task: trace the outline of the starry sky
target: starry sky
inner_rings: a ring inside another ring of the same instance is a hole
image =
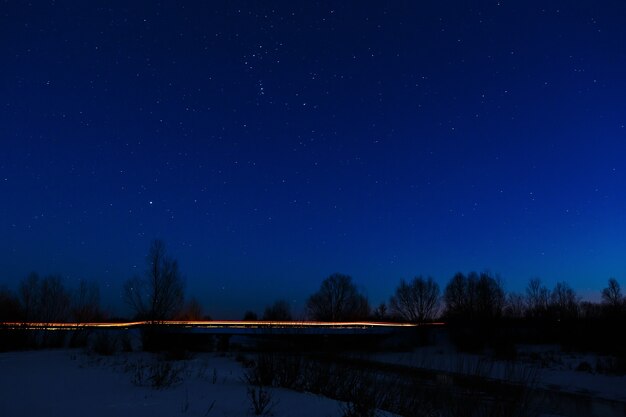
[[[522,291],[530,277],[541,277],[548,286],[564,279],[583,296],[593,298],[612,276],[625,283],[626,263],[626,1],[452,1],[371,2],[217,1],[208,2],[100,1],[2,1],[0,13],[0,283],[13,288],[30,272],[62,275],[70,288],[81,278],[99,282],[104,306],[123,313],[122,282],[143,271],[150,240],[161,238],[185,275],[187,295],[195,295],[214,318],[240,318],[247,308],[258,311],[278,298],[288,299],[297,314],[325,277],[334,272],[349,274],[374,305],[389,298],[400,279],[431,274],[443,287],[456,271],[489,270],[500,275],[507,290]]]

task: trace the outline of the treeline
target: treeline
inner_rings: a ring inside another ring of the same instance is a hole
[[[409,281],[401,280],[389,300],[373,308],[365,294],[360,291],[350,276],[336,273],[323,280],[318,290],[308,298],[303,318],[322,321],[340,321],[371,320],[422,323],[443,320],[448,322],[465,321],[487,321],[499,319],[529,319],[556,322],[580,319],[623,319],[626,315],[626,299],[622,294],[619,283],[613,278],[609,279],[607,287],[602,290],[602,301],[598,303],[583,300],[566,282],[559,282],[550,290],[537,278],[530,279],[523,293],[506,292],[499,277],[488,272],[470,272],[466,274],[459,272],[453,276],[442,290],[433,278],[418,276]],[[77,322],[93,322],[112,318],[101,309],[99,289],[96,282],[80,281],[76,288],[67,288],[59,276],[41,277],[34,273],[21,280],[16,293],[5,287],[0,287],[0,321]],[[182,275],[177,261],[168,254],[162,241],[156,240],[151,243],[147,258],[147,267],[144,275],[130,278],[123,287],[124,301],[131,307],[135,319],[154,321],[177,319],[195,320],[209,319],[196,298],[185,299]],[[278,300],[266,307],[261,316],[262,320],[292,320],[294,316],[287,301]],[[244,320],[258,319],[257,313],[246,311]]]
[[[57,322],[92,322],[101,321],[108,317],[100,307],[100,295],[97,283],[80,280],[76,288],[69,288],[65,286],[61,277],[55,275],[40,277],[37,273],[32,273],[20,282],[16,295],[6,287],[0,288],[0,322],[23,321],[30,321],[50,323]]]
[[[510,357],[519,343],[557,343],[570,348],[607,352],[621,358],[626,370],[626,346],[621,341],[620,329],[626,324],[626,300],[617,281],[612,277],[603,291],[600,302],[585,301],[565,282],[559,282],[552,288],[548,288],[537,278],[531,278],[523,292],[507,292],[498,276],[485,272],[455,273],[442,290],[434,278],[418,276],[409,281],[400,280],[388,301],[372,307],[367,297],[358,287],[350,276],[336,273],[323,280],[318,290],[307,298],[304,314],[293,315],[288,301],[278,300],[266,307],[260,319],[284,322],[295,319],[344,322],[368,320],[419,323],[446,321],[446,333],[457,347],[464,350],[490,349]],[[0,322],[31,321],[46,323],[116,321],[101,308],[98,285],[94,282],[81,281],[73,288],[66,287],[59,276],[42,277],[33,273],[22,280],[15,292],[0,286]],[[151,244],[146,261],[147,267],[143,275],[130,278],[123,287],[124,300],[133,312],[133,319],[157,323],[164,320],[210,320],[196,298],[185,299],[182,275],[177,261],[168,254],[162,241],[156,240]],[[50,335],[40,335],[41,341],[29,333],[12,333],[12,338],[0,338],[0,350],[22,346],[51,346],[59,342]],[[255,312],[247,311],[243,320],[255,320],[259,318]],[[429,331],[422,328],[421,335]]]
[[[360,293],[350,276],[335,273],[322,282],[319,291],[309,297],[307,304],[307,313],[310,319],[329,321],[339,321],[373,319],[418,323],[432,322],[436,320],[453,321],[463,321],[505,319],[537,319],[555,321],[579,319],[623,318],[626,313],[626,299],[622,294],[619,283],[613,278],[609,279],[607,287],[602,290],[602,301],[598,303],[583,300],[566,282],[558,282],[552,290],[548,288],[536,277],[529,281],[524,293],[506,292],[499,277],[486,272],[470,272],[466,274],[459,272],[453,276],[442,291],[433,278],[418,276],[410,281],[401,280],[389,301],[372,309],[366,297]]]
[[[67,287],[59,275],[41,277],[36,273],[32,273],[19,282],[16,293],[5,287],[0,287],[0,322],[40,322],[44,323],[67,322],[85,323],[112,320],[119,321],[101,307],[99,286],[97,282],[81,280],[75,288]],[[147,269],[143,277],[134,277],[128,280],[124,287],[124,299],[134,312],[134,319],[156,321],[172,319],[187,320],[211,319],[203,313],[201,305],[195,297],[184,300],[183,281],[176,261],[167,255],[163,242],[155,240],[151,245],[147,260]]]
[[[419,324],[443,320],[446,324],[444,333],[457,348],[464,351],[478,352],[488,349],[499,357],[513,360],[516,356],[516,345],[539,343],[559,344],[566,349],[598,352],[614,356],[616,362],[610,366],[614,372],[626,372],[626,346],[621,342],[622,336],[620,331],[626,323],[626,300],[617,281],[612,277],[603,291],[600,302],[585,301],[565,282],[558,282],[551,290],[537,278],[531,279],[522,293],[506,292],[499,277],[486,272],[455,273],[442,290],[434,279],[418,276],[410,281],[401,280],[389,301],[371,309],[366,296],[360,292],[349,276],[335,273],[322,282],[319,290],[307,299],[307,319],[335,321],[371,320],[409,322]],[[415,343],[431,343],[436,331],[421,327]]]

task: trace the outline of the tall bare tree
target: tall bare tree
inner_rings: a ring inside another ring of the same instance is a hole
[[[407,321],[415,323],[422,323],[433,319],[436,314],[440,296],[440,292],[438,284],[430,277],[425,279],[421,276],[416,276],[409,284],[402,279],[390,301],[390,305],[392,313]]]
[[[550,299],[550,310],[555,314],[558,319],[575,318],[578,316],[580,299],[572,288],[565,282],[558,282],[552,292]]]
[[[254,321],[258,320],[258,317],[256,313],[250,310],[249,310],[244,313],[243,321]]]
[[[369,315],[369,304],[367,298],[363,295],[359,293],[350,276],[335,273],[323,281],[318,291],[309,297],[307,304],[307,309],[312,318],[323,321],[344,321],[364,319]]]
[[[144,278],[135,277],[127,281],[124,288],[124,299],[140,318],[151,321],[159,321],[172,319],[181,308],[184,302],[183,281],[177,261],[167,255],[165,245],[161,240],[154,240],[151,245],[147,259],[148,267]]]
[[[550,300],[550,290],[542,284],[540,278],[532,278],[529,282],[526,291],[526,296],[527,314],[532,317],[541,317],[546,316]]]
[[[23,311],[18,297],[10,290],[3,285],[0,285],[0,322],[5,321],[17,321],[23,319]]]
[[[181,310],[176,317],[177,319],[182,320],[192,321],[203,320],[208,320],[207,318],[208,316],[203,313],[202,305],[196,297],[192,297],[188,300],[187,300]]]
[[[494,276],[487,272],[483,272],[478,275],[478,279],[475,284],[477,301],[476,304],[476,309],[478,317],[489,318],[499,317],[502,315],[506,300],[506,295],[499,276]],[[470,274],[470,283],[472,278],[472,274]]]
[[[66,321],[69,317],[70,307],[70,294],[65,288],[60,276],[48,276],[42,279],[35,273],[32,273],[21,282],[19,290],[22,304],[26,319],[30,321],[53,322],[59,322]]]
[[[25,319],[29,321],[35,321],[40,319],[40,303],[41,299],[40,288],[40,279],[38,273],[32,272],[20,282],[19,289],[19,293],[20,299],[24,313]]]
[[[525,297],[521,294],[515,293],[511,293],[507,295],[506,305],[504,311],[505,316],[511,318],[521,318],[525,316],[526,310],[526,302]]]
[[[278,300],[271,305],[265,308],[263,316],[263,320],[276,321],[291,321],[292,319],[291,308],[289,304],[286,300]]]
[[[473,308],[471,305],[471,297],[468,296],[468,284],[467,279],[463,273],[457,272],[446,286],[444,291],[445,313],[448,317],[453,317],[462,316],[468,314]]]
[[[72,318],[76,321],[82,323],[95,321],[102,318],[102,313],[100,307],[100,295],[97,283],[80,280],[78,287],[72,294],[71,309]]]
[[[497,276],[493,276],[487,272],[483,272],[479,274],[475,272],[471,272],[466,276],[461,273],[457,273],[451,280],[446,287],[444,293],[444,298],[446,305],[446,309],[445,313],[448,317],[463,318],[472,318],[491,319],[501,316],[505,305],[505,294],[500,280]]]
[[[49,322],[57,322],[67,320],[69,315],[70,295],[68,291],[66,291],[60,276],[49,276],[44,279],[41,284],[41,313],[42,321]]]
[[[608,286],[602,290],[602,297],[603,303],[613,309],[617,309],[621,308],[624,304],[624,299],[621,293],[621,289],[619,284],[615,278],[610,278],[608,282]]]
[[[374,318],[379,321],[383,321],[387,319],[387,305],[383,302],[382,302],[374,309],[373,314]]]

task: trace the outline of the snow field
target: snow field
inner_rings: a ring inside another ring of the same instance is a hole
[[[247,390],[248,386],[243,380],[243,369],[240,364],[228,357],[214,354],[200,354],[189,360],[171,362],[177,373],[177,382],[172,386],[158,389],[148,386],[150,381],[148,377],[137,378],[138,368],[148,376],[150,364],[155,363],[152,355],[144,353],[125,353],[107,357],[86,354],[79,350],[45,350],[0,353],[0,416],[7,417],[37,416],[56,417],[105,417],[120,416],[143,417],[202,416],[239,416],[254,415]],[[342,403],[322,396],[270,387],[271,403],[269,414],[277,417],[286,416],[319,417],[342,416]]]

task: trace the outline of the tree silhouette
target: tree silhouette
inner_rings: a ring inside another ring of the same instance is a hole
[[[180,320],[193,321],[203,320],[207,320],[207,316],[204,316],[202,306],[196,297],[191,297],[184,305],[177,315],[176,318]]]
[[[274,304],[266,307],[263,316],[263,320],[274,321],[292,321],[291,309],[289,303],[285,300],[277,300]]]
[[[87,322],[92,322],[102,318],[102,313],[100,309],[100,295],[97,283],[80,280],[78,287],[72,294],[71,307],[70,309],[72,317],[75,321],[84,323]]]
[[[479,275],[476,285],[477,305],[477,316],[483,318],[493,318],[501,316],[505,305],[506,296],[498,277],[492,277],[488,272],[484,272]]]
[[[383,302],[382,302],[375,308],[373,312],[373,316],[375,320],[383,321],[387,319],[387,305]]]
[[[457,272],[447,285],[444,292],[444,297],[446,308],[446,316],[450,317],[459,316],[459,317],[467,314],[472,311],[471,301],[471,297],[468,296],[468,284],[467,279],[463,273]]]
[[[558,282],[552,292],[550,299],[550,309],[557,319],[569,319],[578,317],[579,303],[579,299],[574,290],[565,282]]]
[[[250,310],[249,310],[244,313],[243,321],[254,321],[258,320],[258,317],[256,313]]]
[[[0,286],[0,322],[7,321],[17,321],[23,319],[23,311],[22,307],[18,298],[14,293],[4,286]]]
[[[150,321],[159,321],[171,319],[179,312],[183,305],[184,298],[182,278],[177,261],[167,255],[164,242],[155,239],[151,244],[147,260],[148,268],[143,279],[136,277],[127,281],[124,288],[124,299],[135,312],[138,318]]]
[[[25,318],[28,321],[36,321],[40,319],[40,303],[41,299],[40,290],[40,279],[37,273],[32,272],[20,282],[19,289],[19,295]]]
[[[619,284],[615,278],[610,278],[608,287],[607,287],[602,290],[602,303],[605,311],[608,317],[616,318],[622,315],[626,310],[626,299],[622,295],[622,290],[619,285]]]
[[[418,276],[408,283],[402,279],[396,290],[395,294],[391,297],[390,302],[391,311],[396,315],[407,321],[415,323],[422,323],[433,319],[437,312],[437,308],[440,295],[439,285],[430,277],[428,279]]]
[[[71,298],[69,292],[65,289],[60,276],[48,276],[41,280],[36,273],[32,273],[22,281],[19,289],[21,301],[26,319],[30,321],[50,322],[60,322],[68,320],[70,311],[70,302]]]
[[[526,301],[523,295],[516,293],[510,293],[507,298],[505,307],[504,312],[505,316],[509,318],[523,318],[527,310],[526,305]]]
[[[341,321],[358,320],[367,318],[369,314],[369,304],[367,298],[363,295],[359,293],[350,276],[334,273],[322,282],[320,289],[309,298],[307,302],[307,308],[310,315],[313,319],[323,321]]]
[[[505,293],[498,278],[492,276],[487,272],[479,273],[471,272],[466,276],[461,273],[457,273],[451,280],[446,287],[444,293],[444,298],[446,306],[445,315],[450,318],[481,319],[489,319],[501,316],[505,303]]]
[[[619,310],[624,304],[624,299],[621,293],[621,289],[619,284],[615,278],[610,278],[608,282],[608,286],[602,290],[602,297],[603,303],[613,310]]]
[[[549,305],[550,297],[550,292],[547,287],[544,286],[539,278],[534,278],[530,280],[526,290],[526,297],[527,313],[529,316],[537,318],[546,316]]]

